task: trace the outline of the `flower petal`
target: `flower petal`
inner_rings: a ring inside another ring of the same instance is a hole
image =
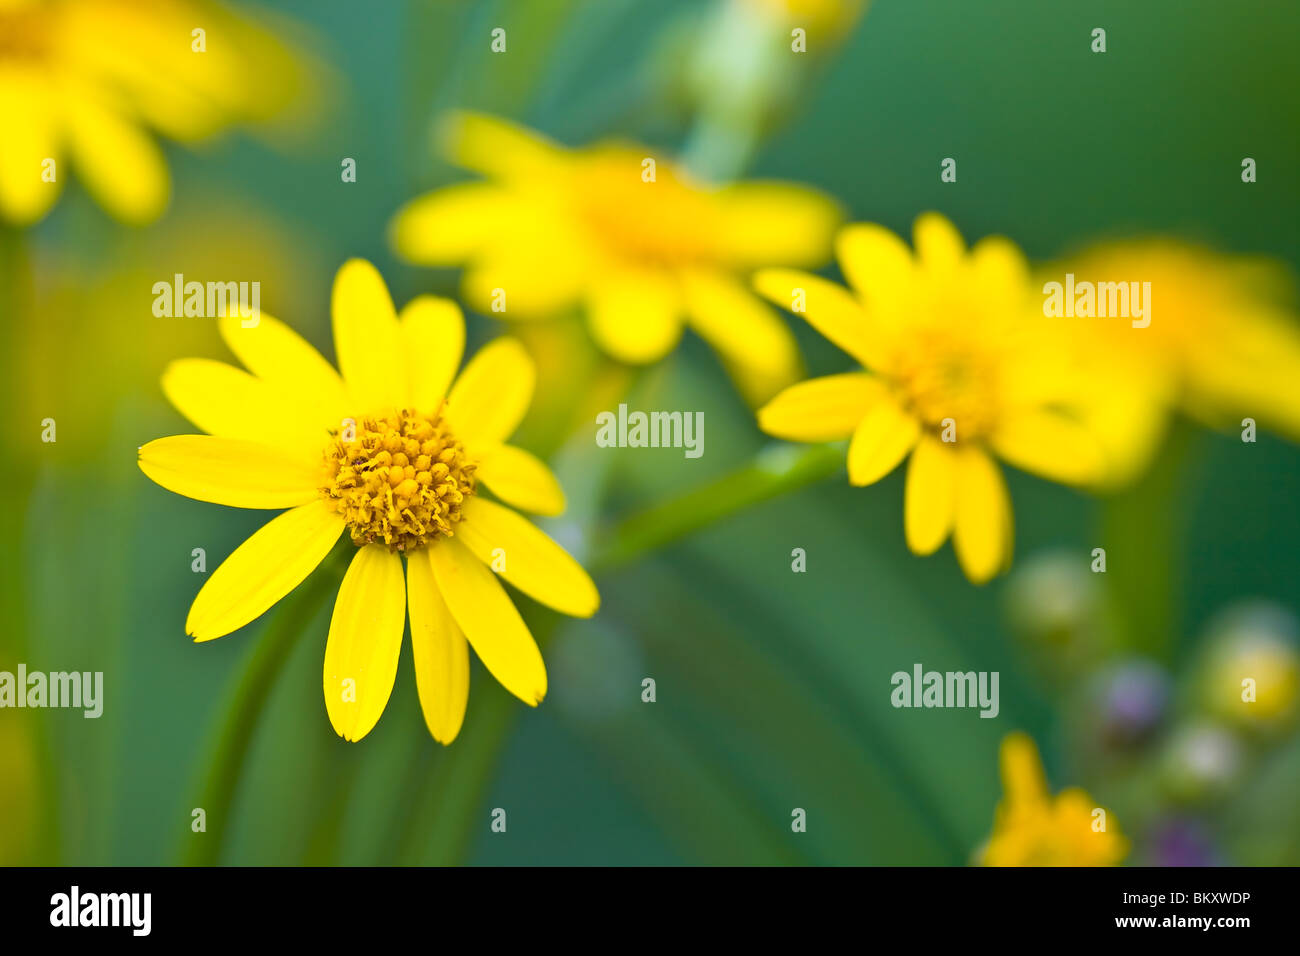
[[[972,583],[983,584],[1006,568],[1010,564],[1013,536],[1011,503],[1000,468],[986,452],[976,447],[967,446],[957,451],[957,477],[954,546],[960,564]]]
[[[379,545],[359,547],[342,581],[331,620],[323,668],[323,690],[330,723],[339,735],[349,741],[361,740],[375,726],[387,704],[395,681],[405,620],[405,591],[401,558]]]
[[[784,390],[757,412],[759,427],[770,435],[791,441],[820,442],[848,439],[870,409],[884,394],[884,387],[878,379],[866,373],[848,373],[805,380]]]
[[[779,306],[802,317],[827,339],[869,368],[881,368],[886,358],[862,306],[849,290],[835,283],[809,273],[783,269],[764,269],[755,274],[754,285],[761,294]]]
[[[322,463],[280,447],[249,441],[204,435],[183,435],[161,438],[148,443],[139,450],[139,467],[152,481],[175,493],[199,500],[235,507],[257,509],[280,509],[305,504],[319,498],[319,489],[324,479]]]
[[[1061,414],[1041,408],[1030,408],[1008,414],[1001,422],[989,441],[999,457],[1015,467],[1051,480],[1076,485],[1090,484],[1103,477],[1103,458],[1099,443],[1086,428]]]
[[[193,358],[172,361],[162,375],[162,390],[180,413],[205,432],[220,437],[243,439],[273,445],[287,444],[308,454],[321,452],[328,438],[326,424],[296,403],[295,397],[233,366],[213,360]]]
[[[469,683],[468,645],[438,589],[428,557],[428,548],[407,556],[407,600],[418,694],[426,725],[434,739],[445,745],[453,742],[461,728],[467,704]]]
[[[475,450],[478,460],[477,477],[482,479],[496,496],[511,505],[534,514],[551,516],[561,514],[566,508],[566,499],[559,482],[546,464],[533,455],[517,447],[503,444]]]
[[[853,224],[842,229],[836,238],[837,258],[842,272],[864,303],[873,319],[897,315],[902,309],[914,281],[915,270],[911,251],[900,237],[885,227],[874,224]]]
[[[914,244],[921,267],[933,276],[943,276],[949,274],[958,267],[965,254],[965,244],[960,234],[952,222],[939,213],[929,212],[920,215],[915,221],[913,231]]]
[[[764,303],[757,298],[737,280],[724,273],[686,268],[681,275],[683,292],[690,324],[720,355],[748,398],[755,403],[764,401],[798,377],[801,363],[795,340],[786,324]]]
[[[859,423],[853,434],[848,452],[848,471],[851,484],[861,486],[872,484],[892,471],[915,445],[920,434],[920,425],[916,418],[902,410],[893,398],[886,394],[876,402]]]
[[[332,316],[335,346],[341,371],[350,397],[355,404],[354,413],[375,413],[399,407],[406,396],[404,367],[398,363],[402,346],[396,312],[384,281],[373,264],[361,259],[352,259],[345,263],[336,275],[332,297]]]
[[[481,561],[495,569],[499,566],[501,575],[514,586],[536,600],[563,613],[579,617],[591,617],[599,607],[599,594],[589,575],[564,549],[524,517],[510,509],[482,497],[475,497],[464,503],[462,511],[463,519],[456,526],[456,537]]]
[[[62,169],[55,118],[57,110],[48,78],[40,71],[22,67],[10,61],[0,61],[0,115],[5,118],[5,141],[0,153],[0,216],[22,225],[37,221],[45,214],[60,193],[66,172]],[[43,177],[45,159],[55,159],[54,182],[46,182]]]
[[[680,294],[671,277],[660,270],[624,267],[612,270],[595,280],[588,302],[589,327],[598,346],[611,357],[630,364],[644,364],[659,360],[674,348],[681,336],[682,327]]]
[[[496,576],[456,537],[442,539],[426,550],[438,588],[457,623],[488,670],[501,685],[532,707],[539,703],[547,692],[547,677],[541,654],[528,628]]]
[[[529,179],[554,166],[564,152],[562,148],[520,125],[485,114],[459,110],[450,114],[445,120],[439,133],[447,159],[463,168],[469,169],[490,177]]]
[[[521,344],[513,338],[500,338],[487,345],[472,358],[455,382],[448,397],[447,412],[455,424],[457,437],[478,447],[500,443],[509,438],[525,415],[531,402],[536,379],[534,363]]]
[[[349,405],[342,380],[331,364],[311,345],[289,326],[262,311],[255,325],[246,325],[239,315],[229,315],[218,320],[218,329],[227,345],[245,367],[260,379],[299,396],[300,402],[310,405],[322,422],[336,429],[345,417],[354,412]]]
[[[927,555],[937,551],[952,530],[955,508],[956,459],[953,450],[931,435],[923,434],[910,457],[905,486],[905,533],[908,546],[915,554]]]
[[[129,224],[144,224],[158,217],[166,205],[170,191],[170,179],[165,160],[157,144],[137,125],[103,102],[95,91],[79,84],[62,98],[69,149],[82,182],[90,193],[114,216]]]
[[[422,413],[431,414],[445,395],[463,356],[465,340],[465,325],[463,315],[458,305],[450,300],[425,295],[415,298],[404,307],[399,315],[402,349],[406,362],[409,403]]]
[[[214,639],[232,632],[257,618],[300,584],[328,555],[344,529],[343,518],[322,499],[292,509],[273,519],[243,542],[211,575],[194,600],[185,623],[186,632],[198,642]]]
[[[462,264],[477,255],[499,238],[501,223],[508,221],[518,207],[510,192],[490,183],[470,182],[452,185],[416,198],[401,208],[390,225],[390,242],[399,255],[408,261],[423,265],[442,266]]]
[[[746,182],[726,187],[715,194],[720,210],[717,233],[714,238],[726,260],[743,268],[775,263],[816,267],[826,262],[830,255],[832,234],[842,217],[840,207],[828,197],[809,188],[792,184],[771,182]]]

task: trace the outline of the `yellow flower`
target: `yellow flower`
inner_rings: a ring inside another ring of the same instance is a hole
[[[783,322],[750,292],[742,278],[759,265],[818,265],[828,258],[831,234],[840,216],[833,202],[813,190],[789,184],[750,182],[713,189],[694,182],[680,169],[641,146],[609,142],[573,151],[496,118],[462,113],[449,123],[448,152],[454,163],[484,175],[488,180],[452,185],[416,199],[399,211],[392,225],[392,241],[399,254],[411,262],[434,266],[464,265],[463,298],[482,313],[517,319],[551,316],[581,303],[596,343],[610,356],[631,364],[651,363],[671,352],[687,323],[719,353],[746,393],[759,401],[798,376],[799,360],[793,338]]]
[[[526,703],[536,706],[547,692],[546,670],[534,639],[496,575],[540,602],[567,614],[586,617],[596,612],[600,599],[588,575],[563,549],[515,511],[481,495],[480,481],[505,503],[542,515],[562,512],[565,498],[551,470],[529,453],[505,443],[531,404],[535,367],[517,341],[502,338],[480,350],[453,382],[466,335],[461,311],[453,302],[426,296],[413,299],[398,316],[380,274],[366,261],[352,259],[339,270],[333,290],[332,321],[341,374],[287,326],[264,314],[248,329],[237,315],[220,320],[221,335],[250,372],[208,359],[181,359],[167,368],[162,385],[172,404],[206,434],[155,439],[140,450],[140,468],[159,485],[190,498],[241,508],[288,509],[251,536],[211,576],[191,606],[185,629],[198,642],[226,635],[258,617],[309,575],[347,530],[356,548],[336,599],[325,655],[323,681],[327,712],[335,731],[349,741],[363,738],[380,718],[394,684],[405,617],[409,613],[419,698],[428,728],[436,739],[447,744],[459,733],[468,695],[468,641],[494,678]]]
[[[1080,788],[1066,789],[1053,798],[1048,790],[1043,768],[1035,745],[1027,735],[1018,732],[1005,736],[1001,746],[1000,759],[1004,796],[996,811],[993,834],[979,855],[979,862],[988,866],[1103,866],[1119,864],[1128,853],[1128,841],[1122,836],[1110,814],[1098,815],[1092,798]]]
[[[130,224],[156,219],[166,204],[171,186],[165,158],[145,127],[182,142],[198,141],[234,123],[261,121],[280,111],[302,88],[298,65],[274,36],[221,8],[198,0],[0,0],[0,114],[4,119],[4,147],[0,152],[0,218],[22,225],[38,221],[54,203],[66,178],[64,164],[71,159],[85,187],[112,215]]]
[[[970,581],[984,583],[1010,565],[1013,537],[1012,507],[997,459],[1056,481],[1080,484],[1095,480],[1101,462],[1097,450],[1070,410],[1079,386],[1065,353],[1043,337],[1023,256],[1011,242],[987,237],[968,252],[953,225],[934,212],[917,219],[914,232],[916,258],[899,238],[879,225],[846,226],[837,237],[838,259],[853,291],[814,275],[786,270],[762,270],[756,277],[757,288],[773,301],[801,314],[821,333],[861,363],[867,370],[808,380],[785,390],[759,411],[759,424],[767,433],[790,440],[816,442],[851,438],[847,460],[850,483],[861,486],[878,481],[911,455],[906,478],[904,524],[907,543],[915,554],[933,554],[951,534],[957,558]]]
[[[1173,240],[1149,239],[1101,245],[1042,271],[1043,280],[1061,282],[1068,271],[1078,282],[1150,283],[1149,326],[1136,328],[1126,318],[1054,318],[1071,337],[1066,346],[1091,360],[1094,398],[1089,407],[1099,437],[1106,442],[1115,485],[1132,479],[1146,467],[1164,432],[1171,409],[1180,409],[1212,427],[1240,428],[1244,416],[1300,442],[1300,332],[1293,312],[1279,305],[1292,290],[1278,268],[1263,260],[1219,254]]]
[[[860,15],[866,5],[866,0],[741,0],[744,4],[756,12],[791,27],[801,26],[807,29],[818,29],[829,28],[836,32],[843,31],[852,25]]]

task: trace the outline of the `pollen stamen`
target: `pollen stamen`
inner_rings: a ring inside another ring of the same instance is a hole
[[[408,408],[386,416],[363,417],[354,423],[352,440],[345,442],[342,429],[336,431],[325,453],[329,482],[320,490],[323,497],[346,519],[354,544],[383,543],[392,551],[412,551],[445,536],[452,536],[464,501],[475,493],[477,462],[470,459],[443,419],[441,405],[430,417]]]

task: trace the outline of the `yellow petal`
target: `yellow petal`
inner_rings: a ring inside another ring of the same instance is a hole
[[[356,413],[376,413],[399,407],[406,396],[404,365],[399,361],[402,345],[396,313],[387,288],[377,269],[364,259],[351,259],[341,267],[335,279],[332,297],[332,316],[335,346],[341,371]]]
[[[220,437],[243,439],[273,445],[285,444],[309,454],[323,450],[328,437],[326,423],[298,405],[295,397],[241,370],[221,362],[198,358],[176,360],[169,364],[162,377],[163,391],[180,413],[205,432]]]
[[[686,268],[681,275],[683,293],[691,325],[719,354],[749,399],[755,403],[764,401],[798,377],[801,363],[795,340],[784,321],[737,280],[724,273]]]
[[[1032,739],[1022,732],[1014,732],[1004,737],[1000,749],[1000,765],[1005,800],[1012,805],[1031,805],[1047,803],[1049,794],[1044,772],[1037,750]]]
[[[470,307],[486,315],[507,320],[529,320],[549,318],[570,308],[579,300],[591,271],[586,258],[576,251],[572,244],[560,238],[551,219],[533,221],[528,229],[518,222],[503,226],[515,235],[486,251],[466,268],[462,280],[462,296]],[[515,217],[534,215],[531,211],[516,204]]]
[[[342,581],[331,620],[323,666],[323,689],[328,715],[335,732],[348,741],[358,741],[372,730],[381,716],[394,686],[405,619],[405,591],[401,559],[380,545],[368,545],[358,549]]]
[[[185,631],[197,641],[211,640],[232,632],[257,618],[303,581],[327,556],[344,529],[343,519],[322,499],[295,508],[273,519],[247,539],[213,572],[194,600],[186,620]]]
[[[861,486],[872,484],[892,471],[916,444],[921,430],[917,419],[902,410],[893,398],[885,394],[874,404],[854,430],[848,453],[848,471],[851,484]]]
[[[748,182],[724,188],[715,194],[721,212],[713,239],[728,262],[746,268],[772,264],[815,267],[824,264],[830,256],[832,235],[842,216],[840,207],[828,197],[806,187],[782,183]]]
[[[874,377],[865,373],[846,373],[807,380],[787,388],[758,411],[758,423],[762,430],[776,437],[793,441],[816,442],[840,440],[850,437],[869,410],[884,395],[884,386]]]
[[[440,132],[445,154],[449,160],[464,168],[492,177],[529,179],[554,168],[563,152],[559,147],[532,131],[514,123],[484,114],[469,112],[454,112],[445,119]]]
[[[1090,484],[1103,477],[1103,458],[1098,441],[1080,424],[1060,414],[1039,407],[1009,413],[999,424],[991,439],[991,446],[1001,458],[1013,466],[1048,479],[1074,485]]]
[[[500,238],[500,228],[517,210],[517,204],[510,192],[488,183],[472,182],[453,185],[419,197],[400,208],[390,227],[390,241],[397,253],[408,261],[423,265],[442,266],[463,264]]]
[[[619,268],[595,279],[588,303],[589,324],[593,337],[600,348],[615,359],[631,364],[643,364],[659,360],[677,345],[682,329],[680,294],[670,276],[660,270]]]
[[[349,405],[341,378],[330,363],[311,345],[290,327],[262,311],[255,325],[246,325],[238,315],[229,315],[218,320],[218,329],[227,345],[245,367],[257,377],[297,396],[300,402],[310,406],[318,417],[333,428],[340,427],[343,418],[356,413]]]
[[[520,343],[513,338],[500,338],[487,345],[472,358],[455,382],[448,397],[447,412],[455,424],[457,437],[478,447],[502,443],[511,436],[528,410],[535,386],[536,374],[534,363]]]
[[[927,212],[919,216],[914,225],[914,243],[921,268],[934,276],[946,276],[959,266],[965,253],[964,241],[955,227],[946,217],[934,212]]]
[[[559,482],[546,464],[528,452],[513,446],[503,444],[475,449],[479,464],[475,475],[484,481],[493,493],[508,504],[534,514],[551,516],[561,514],[566,508],[565,496]]]
[[[409,402],[418,410],[427,414],[432,413],[445,395],[463,356],[465,340],[465,325],[463,315],[458,305],[450,300],[425,295],[415,298],[404,307],[399,315],[402,347],[406,362]]]
[[[456,525],[456,537],[480,560],[497,571],[513,585],[539,602],[572,616],[589,617],[599,608],[599,596],[594,584],[583,568],[561,547],[528,520],[512,510],[487,499],[476,497],[463,504],[463,520]]]
[[[157,144],[137,125],[101,100],[98,93],[79,85],[64,97],[66,129],[71,157],[86,188],[113,216],[131,224],[144,224],[158,217],[166,205],[170,190],[170,178],[164,158]]]
[[[952,449],[931,435],[921,436],[910,458],[905,487],[905,535],[909,547],[915,554],[928,555],[938,549],[950,533],[954,519],[956,463]]]
[[[280,447],[242,440],[203,435],[183,435],[161,438],[148,443],[139,450],[139,467],[152,481],[175,493],[199,500],[235,507],[255,509],[274,509],[289,508],[316,500],[325,477],[322,462]]]
[[[755,288],[764,296],[779,306],[802,317],[827,339],[869,368],[881,368],[885,359],[878,336],[871,326],[861,305],[846,288],[812,274],[784,269],[764,269],[754,276]]]
[[[1010,564],[1013,532],[1011,504],[1002,474],[998,466],[986,452],[976,447],[967,446],[957,451],[957,479],[954,547],[959,561],[969,580],[976,584],[983,584],[1005,569]]]
[[[836,239],[837,256],[842,272],[866,305],[873,319],[901,311],[914,281],[915,272],[912,254],[903,240],[890,230],[875,224],[853,224],[842,229]]]
[[[539,649],[510,598],[494,574],[456,537],[442,539],[427,549],[437,586],[453,616],[484,665],[499,683],[530,706],[540,703],[547,690],[546,671]]]
[[[37,221],[45,214],[58,196],[68,171],[62,167],[56,120],[58,107],[48,78],[43,72],[0,59],[0,114],[5,121],[4,146],[0,150],[0,217],[22,225]],[[48,158],[55,161],[53,182],[44,181],[44,163]]]
[[[467,704],[469,681],[468,645],[438,590],[428,558],[428,548],[407,556],[407,599],[418,694],[426,725],[434,739],[445,745],[453,742],[461,728]]]

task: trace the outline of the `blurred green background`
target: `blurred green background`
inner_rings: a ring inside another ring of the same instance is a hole
[[[552,690],[536,711],[518,704],[474,662],[465,731],[449,749],[432,742],[420,718],[408,641],[388,711],[364,742],[348,745],[331,732],[319,691],[328,599],[273,683],[219,852],[189,827],[223,714],[277,611],[223,640],[194,646],[181,628],[203,576],[191,572],[191,548],[205,547],[211,571],[265,516],[196,503],[156,488],[135,467],[137,445],[191,428],[165,403],[157,379],[169,359],[190,355],[228,358],[210,321],[153,318],[151,285],[176,273],[261,277],[263,308],[299,328],[330,357],[328,297],[334,270],[350,255],[375,261],[400,305],[422,291],[455,296],[457,275],[399,265],[385,241],[390,215],[414,194],[461,177],[433,155],[430,128],[441,110],[463,106],[511,116],[570,145],[620,135],[677,153],[691,142],[700,104],[683,78],[695,44],[735,41],[732,32],[709,33],[715,3],[632,0],[348,3],[299,0],[274,7],[306,28],[335,78],[321,129],[286,151],[237,133],[194,152],[166,145],[174,179],[172,207],[157,225],[136,231],[114,223],[75,186],[38,228],[4,233],[8,443],[2,669],[104,671],[106,707],[98,721],[74,711],[0,712],[9,861],[153,865],[203,857],[227,863],[675,864],[680,863],[965,864],[989,832],[998,795],[997,742],[1015,728],[1038,741],[1052,786],[1084,785],[1136,842],[1130,862],[1175,862],[1177,849],[1210,863],[1300,863],[1300,736],[1291,728],[1237,738],[1241,757],[1213,786],[1179,788],[1167,743],[1200,712],[1194,677],[1219,613],[1248,597],[1300,605],[1300,449],[1263,432],[1257,445],[1179,424],[1144,481],[1111,499],[1094,499],[1013,472],[1017,535],[1014,573],[980,589],[967,584],[948,549],[920,560],[903,543],[901,471],[867,490],[838,477],[765,502],[662,550],[597,574],[604,606],[591,622],[560,622],[544,644]],[[820,51],[756,130],[746,175],[800,180],[838,197],[854,219],[880,222],[905,235],[919,211],[940,209],[970,238],[1001,232],[1043,260],[1099,238],[1163,232],[1300,266],[1300,93],[1294,53],[1300,10],[1294,2],[1076,2],[876,0],[836,50]],[[617,533],[618,520],[741,468],[769,445],[709,351],[692,338],[635,386],[630,407],[703,410],[707,453],[693,461],[674,450],[595,450],[587,432],[562,447],[558,467],[578,514],[548,527],[589,558]],[[1115,747],[1093,681],[1133,656],[1148,660],[1170,691],[1158,730],[1140,749]],[[919,662],[928,669],[1000,671],[1002,712],[893,710],[889,675]],[[1011,626],[1023,603],[1060,599],[1113,635],[1074,661],[1079,633],[1049,639]],[[1106,576],[1059,574],[1017,589],[1046,553],[1068,554],[1084,572],[1096,546],[1108,548]],[[794,328],[813,374],[847,370],[848,359],[800,322]],[[583,477],[607,467],[612,497],[582,540]],[[470,316],[471,348],[504,330],[494,319]],[[509,53],[489,54],[492,27],[508,28]],[[58,420],[58,444],[37,442],[43,417]],[[1258,159],[1259,182],[1240,183],[1243,156]],[[939,182],[942,158],[958,159],[958,183]],[[340,183],[341,158],[357,159],[357,183]],[[1089,32],[1105,27],[1109,51],[1091,54]],[[808,573],[791,573],[791,549],[807,550]],[[507,810],[508,833],[491,833],[490,812]],[[790,832],[794,807],[808,811],[807,833]],[[657,681],[657,703],[641,703],[642,678]]]

